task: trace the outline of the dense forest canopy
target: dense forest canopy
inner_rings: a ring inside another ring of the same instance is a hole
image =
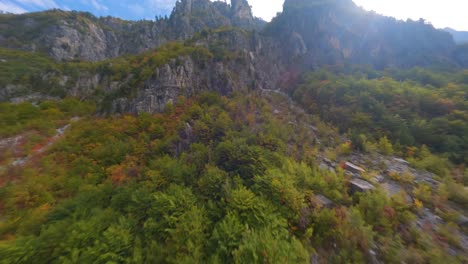
[[[450,175],[439,175],[445,179],[439,190],[423,189],[424,185],[415,188],[416,205],[406,199],[404,192],[389,196],[382,187],[368,193],[350,192],[349,176],[340,169],[331,171],[318,168],[315,160],[324,151],[345,154],[337,131],[314,118],[299,112],[279,95],[238,94],[231,99],[208,93],[189,99],[181,99],[178,104],[167,108],[166,114],[94,118],[92,105],[71,99],[61,102],[44,102],[36,106],[3,104],[2,134],[7,135],[20,132],[34,133],[22,147],[30,158],[26,167],[2,170],[1,211],[4,217],[0,223],[0,254],[2,263],[61,263],[65,262],[170,263],[193,262],[234,263],[306,263],[312,255],[333,263],[370,261],[377,250],[380,258],[390,263],[402,261],[437,262],[449,259],[451,263],[463,263],[467,256],[447,254],[444,248],[447,243],[460,248],[460,232],[448,210],[445,214],[446,223],[432,233],[422,232],[412,223],[423,206],[438,208],[442,215],[450,200],[466,205],[468,198],[458,187]],[[69,123],[71,116],[75,118],[66,134],[45,152],[37,152],[37,146],[53,133],[54,129]],[[427,149],[416,150],[415,165],[430,157]],[[13,157],[15,153],[4,153],[1,158],[3,165]],[[335,204],[332,208],[322,203],[321,196],[327,197]],[[317,133],[310,130],[311,121],[318,127]],[[461,195],[455,197],[447,193],[456,191]],[[44,124],[37,120],[51,120]],[[387,149],[379,145],[379,152]],[[400,146],[395,151],[404,151]]]
[[[371,70],[334,68],[330,70],[323,70],[305,75],[303,82],[298,88],[293,91],[293,97],[306,109],[314,113],[319,113],[324,120],[332,122],[339,127],[340,131],[349,133],[354,136],[361,134],[371,136],[374,140],[386,136],[395,143],[404,146],[429,146],[433,151],[443,154],[454,162],[467,164],[468,150],[468,105],[467,98],[468,84],[467,79],[468,71],[454,72],[438,72],[417,68],[405,71],[389,69],[383,73]]]

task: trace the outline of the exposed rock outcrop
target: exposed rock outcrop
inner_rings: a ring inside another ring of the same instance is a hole
[[[42,89],[37,89],[32,83],[25,86],[13,84],[7,84],[4,88],[0,82],[0,101],[31,99],[30,95],[37,99],[46,98],[51,95],[49,86],[62,91],[67,95],[85,99],[91,98],[105,101],[101,110],[109,113],[122,112],[138,113],[143,112],[161,112],[168,103],[175,103],[179,96],[190,97],[202,91],[215,91],[221,94],[226,95],[239,90],[278,90],[287,72],[278,51],[280,47],[274,41],[257,33],[236,29],[227,29],[208,32],[188,41],[183,45],[206,51],[209,55],[185,54],[175,56],[160,65],[156,64],[155,68],[146,67],[144,71],[151,71],[145,75],[135,75],[130,68],[124,75],[105,69],[112,66],[113,61],[106,62],[99,67],[83,68],[75,72],[65,71],[46,71],[41,75]],[[134,71],[141,71],[140,67],[136,65]],[[124,67],[135,67],[126,63]],[[146,59],[142,56],[140,60]]]
[[[188,56],[180,57],[154,70],[152,75],[138,91],[136,98],[120,98],[113,100],[111,112],[130,112],[134,113],[145,112],[161,112],[168,103],[175,103],[179,96],[189,97],[202,91],[215,91],[225,96],[237,90],[268,89],[274,90],[279,88],[280,80],[284,71],[281,63],[270,63],[276,59],[267,56],[265,50],[272,50],[276,47],[263,44],[265,39],[255,34],[250,36],[238,31],[231,31],[227,33],[221,33],[222,36],[211,36],[207,39],[198,41],[197,45],[208,47],[221,41],[229,51],[237,54],[235,59],[219,61],[215,58],[209,61],[198,61]]]

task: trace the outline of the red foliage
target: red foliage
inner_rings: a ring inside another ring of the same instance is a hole
[[[47,144],[53,140],[50,138],[47,139],[47,140],[38,144],[33,147],[32,152],[34,153],[38,153],[43,150],[46,145],[47,147]]]
[[[396,214],[396,213],[395,209],[389,206],[385,206],[384,208],[384,212],[383,212],[385,217],[390,218],[394,218]]]

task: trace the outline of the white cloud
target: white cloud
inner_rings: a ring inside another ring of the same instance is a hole
[[[131,4],[133,5],[129,5],[128,7],[131,12],[137,15],[141,16],[145,14],[146,10],[144,7],[138,4]]]
[[[103,12],[108,12],[109,10],[110,9],[106,6],[100,3],[99,0],[81,0],[81,4],[82,3],[85,5],[90,6],[96,10],[96,11]]]
[[[1,0],[3,1],[0,2],[0,11],[6,12],[8,13],[12,13],[16,14],[25,13],[28,11],[20,7],[13,3],[6,1]]]
[[[172,10],[172,9],[175,5],[176,0],[147,0],[147,4],[153,9],[155,9]]]
[[[58,8],[58,6],[55,2],[54,0],[18,0],[16,1],[27,7],[33,5],[37,7],[45,9]]]
[[[108,7],[102,4],[97,0],[91,0],[90,2],[93,7],[97,10],[99,11],[103,11],[107,12],[109,9]]]

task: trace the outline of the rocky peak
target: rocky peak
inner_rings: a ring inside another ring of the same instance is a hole
[[[231,0],[231,4],[232,16],[235,20],[240,21],[244,21],[251,22],[253,21],[253,17],[251,8],[247,0]]]
[[[210,8],[211,4],[212,3],[208,0],[183,0],[175,2],[177,3],[173,11],[172,15],[179,15],[188,16],[193,14],[194,12],[202,10],[206,10]]]

